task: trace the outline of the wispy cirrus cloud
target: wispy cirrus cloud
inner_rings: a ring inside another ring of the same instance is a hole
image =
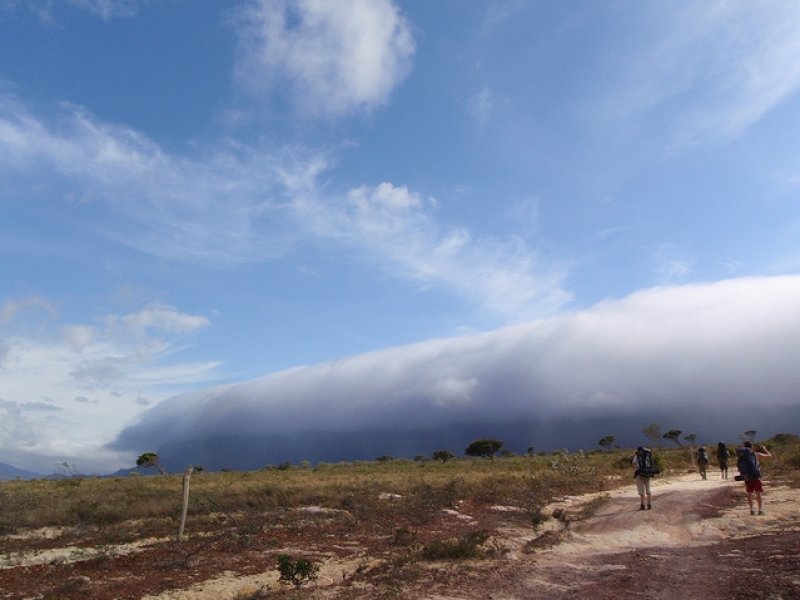
[[[643,4],[632,9],[626,5],[626,32],[620,38],[616,53],[606,55],[604,118],[613,115],[618,119],[660,116],[674,141],[681,145],[736,137],[800,89],[800,4],[756,1],[746,2]]]
[[[238,13],[237,24],[240,34],[240,60],[236,70],[237,80],[244,90],[256,95],[267,95],[288,89],[288,95],[305,113],[320,116],[335,116],[373,108],[384,104],[393,90],[409,72],[415,47],[410,27],[396,5],[390,0],[342,0],[335,2],[315,0],[255,0]]]
[[[51,0],[0,0],[0,9],[10,12],[22,8],[26,9],[36,16],[43,25],[53,26],[58,24],[57,9],[68,7],[85,11],[105,21],[109,21],[115,18],[124,18],[136,15],[140,7],[151,0],[62,0],[58,2]]]
[[[28,176],[30,185],[41,186],[47,179],[69,190],[65,196],[84,198],[111,211],[98,226],[102,232],[141,251],[181,261],[224,264],[273,260],[312,240],[322,240],[344,250],[358,248],[363,259],[397,277],[447,289],[506,321],[547,314],[571,299],[562,287],[564,268],[544,266],[536,252],[521,239],[478,236],[467,228],[438,221],[435,201],[391,182],[336,191],[325,179],[332,161],[323,153],[274,154],[255,147],[239,145],[220,148],[214,154],[189,157],[172,155],[135,130],[98,121],[81,109],[64,106],[56,124],[48,124],[11,97],[0,102],[0,173],[12,177]]]
[[[476,236],[467,228],[443,225],[436,220],[435,200],[422,197],[404,187],[385,182],[377,186],[363,186],[350,190],[342,201],[333,204],[323,197],[297,194],[295,206],[302,214],[304,222],[318,235],[347,245],[369,250],[369,259],[384,265],[398,276],[427,284],[442,285],[467,298],[471,298],[485,309],[510,321],[550,314],[570,300],[571,296],[562,286],[566,269],[542,264],[536,253],[519,238],[498,239]]]
[[[135,15],[141,6],[151,0],[68,0],[68,3],[77,8],[85,10],[105,20],[109,20],[113,18],[128,17]]]

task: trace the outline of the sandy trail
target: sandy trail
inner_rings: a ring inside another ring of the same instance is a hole
[[[554,545],[536,550],[533,555],[519,557],[521,564],[511,570],[500,567],[493,578],[497,594],[491,598],[532,600],[578,598],[682,598],[704,600],[746,598],[781,600],[800,597],[800,501],[796,490],[779,486],[768,486],[765,496],[765,516],[749,516],[742,483],[711,478],[705,481],[695,474],[653,481],[653,510],[639,511],[639,496],[632,485],[610,493],[589,517],[569,524],[558,535]],[[573,497],[549,506],[549,511],[577,512],[597,495]],[[738,589],[742,556],[746,556],[749,575],[760,581],[758,591]],[[449,598],[471,598],[479,595],[449,596]],[[441,600],[447,596],[429,596]]]

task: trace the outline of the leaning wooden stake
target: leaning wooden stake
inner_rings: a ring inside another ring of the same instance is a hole
[[[178,533],[177,542],[181,543],[183,539],[183,535],[188,508],[189,492],[189,486],[191,474],[193,470],[193,466],[189,465],[186,470],[183,477],[183,502],[182,511]]]

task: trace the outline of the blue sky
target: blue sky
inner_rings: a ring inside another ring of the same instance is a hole
[[[0,0],[0,397],[0,461],[42,469],[66,459],[88,469],[130,464],[130,457],[105,447],[123,428],[172,395],[439,338],[472,339],[504,328],[575,315],[650,290],[686,289],[718,298],[718,282],[734,279],[762,303],[758,290],[778,289],[800,269],[800,96],[800,5],[793,2],[588,2],[323,0],[215,2],[187,0]]]

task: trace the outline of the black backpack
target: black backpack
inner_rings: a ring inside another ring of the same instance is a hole
[[[706,465],[710,462],[709,461],[707,453],[705,449],[702,449],[698,451],[698,462],[702,465]]]
[[[746,481],[760,479],[761,475],[756,454],[750,447],[742,447],[736,449],[737,459],[737,465],[739,473]]]
[[[635,475],[645,477],[652,477],[659,474],[661,471],[654,464],[652,452],[649,448],[641,447],[636,452],[637,467]]]

